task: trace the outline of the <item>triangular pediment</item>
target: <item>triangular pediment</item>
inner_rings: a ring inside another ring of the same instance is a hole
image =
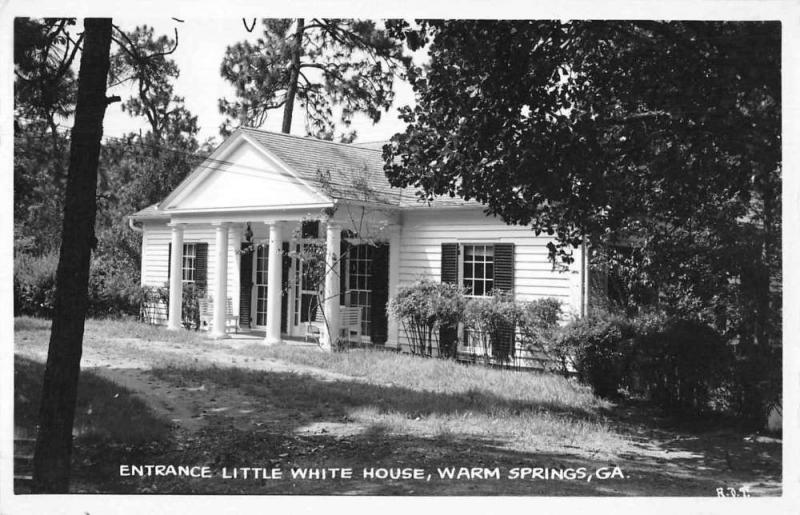
[[[305,182],[283,163],[263,148],[255,144],[240,133],[232,136],[185,180],[160,206],[163,210],[193,210],[259,208],[304,204],[311,204],[328,201],[327,197]]]

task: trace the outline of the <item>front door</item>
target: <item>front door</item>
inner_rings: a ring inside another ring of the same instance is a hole
[[[320,279],[315,277],[314,270],[300,259],[296,258],[293,260],[292,269],[294,274],[293,289],[293,300],[294,304],[293,315],[293,323],[294,329],[293,334],[298,335],[305,334],[305,330],[307,323],[318,319],[318,306],[317,283]],[[301,245],[308,245],[305,243],[296,244],[295,250],[298,255],[306,253]]]

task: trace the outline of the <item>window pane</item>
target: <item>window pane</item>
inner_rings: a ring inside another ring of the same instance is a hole
[[[477,281],[477,279],[474,283],[474,295],[481,296],[485,293],[484,292],[483,281]]]

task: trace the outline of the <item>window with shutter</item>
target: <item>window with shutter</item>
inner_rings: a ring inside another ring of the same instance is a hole
[[[194,284],[195,280],[196,262],[196,244],[183,244],[182,263],[182,282],[185,284]]]
[[[461,285],[466,291],[467,295],[476,297],[491,296],[494,288],[494,245],[479,245],[463,245],[463,257],[461,271]]]
[[[182,283],[195,285],[199,290],[205,290],[207,285],[208,243],[184,243],[182,251],[182,261],[181,273]],[[171,266],[172,244],[168,244],[168,256],[167,260],[168,268],[168,280],[172,273]]]

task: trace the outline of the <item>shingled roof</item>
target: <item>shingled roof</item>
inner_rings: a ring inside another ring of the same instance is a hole
[[[387,142],[374,142],[346,144],[250,128],[240,128],[236,131],[241,133],[279,159],[309,184],[331,197],[342,200],[355,200],[393,206],[401,208],[424,207],[428,205],[419,201],[414,188],[396,188],[391,186],[383,171],[382,147]],[[138,219],[167,217],[168,213],[155,204],[139,211],[132,216]],[[446,207],[481,204],[457,198],[439,197],[430,204],[435,207]]]
[[[242,132],[269,152],[276,156],[309,183],[317,187],[323,192],[333,198],[376,202],[400,206],[405,198],[414,199],[414,189],[392,188],[383,172],[383,161],[380,149],[327,141],[309,137],[303,137],[248,128],[240,128]]]

